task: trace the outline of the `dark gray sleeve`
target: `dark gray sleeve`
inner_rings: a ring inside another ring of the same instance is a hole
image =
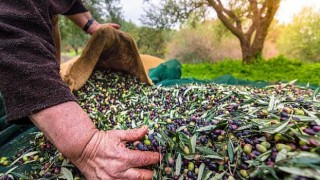
[[[55,49],[52,34],[52,26],[50,16],[43,16],[43,11],[38,13],[38,8],[30,5],[30,7],[23,4],[20,6],[12,4],[11,1],[4,1],[0,6],[0,91],[4,99],[6,118],[8,122],[19,123],[27,123],[28,116],[47,108],[62,103],[70,101],[76,101],[69,88],[62,80],[59,73],[60,67],[58,63],[55,59]]]
[[[76,0],[72,6],[67,12],[63,13],[63,15],[72,15],[80,13],[88,12],[88,10],[83,4],[81,0]]]

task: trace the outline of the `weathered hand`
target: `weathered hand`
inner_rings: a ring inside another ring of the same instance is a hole
[[[88,34],[92,34],[91,35],[99,29],[107,26],[111,27],[110,26],[116,29],[120,29],[120,25],[113,23],[109,23],[101,24],[95,21],[90,27],[87,32]]]
[[[158,162],[160,158],[160,154],[156,152],[151,152],[135,150],[131,150],[126,147],[126,142],[131,142],[139,140],[144,137],[148,130],[145,126],[139,129],[126,130],[97,131],[88,143],[79,159],[71,160],[80,170],[84,174],[87,179],[104,179],[102,180],[111,179],[152,179],[152,171],[143,169],[139,169],[139,167],[143,167],[149,165],[154,164]]]

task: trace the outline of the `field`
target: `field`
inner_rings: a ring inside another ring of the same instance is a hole
[[[318,86],[320,85],[320,63],[306,63],[301,61],[295,60],[290,60],[281,56],[268,60],[259,60],[253,64],[249,65],[243,65],[241,61],[231,60],[227,60],[214,63],[188,64],[183,64],[182,72],[182,76],[186,78],[191,77],[199,79],[203,79],[208,80],[213,79],[220,76],[228,74],[232,75],[237,78],[245,80],[260,81],[260,80],[274,83],[280,81],[291,81],[297,78],[299,83],[309,83]]]

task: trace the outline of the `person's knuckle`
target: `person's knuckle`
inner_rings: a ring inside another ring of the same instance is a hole
[[[142,166],[144,166],[149,165],[152,161],[153,163],[153,156],[148,154],[144,155],[142,155],[142,160],[141,158]]]
[[[135,178],[141,180],[139,179],[143,179],[143,178],[142,174],[138,171],[136,171],[134,176]]]

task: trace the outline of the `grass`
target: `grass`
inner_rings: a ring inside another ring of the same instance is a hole
[[[237,60],[227,60],[214,63],[185,64],[182,65],[182,72],[183,78],[189,78],[191,77],[203,80],[209,80],[224,75],[229,74],[237,78],[245,80],[257,81],[258,80],[270,82],[285,81],[290,81],[298,78],[298,83],[309,83],[315,85],[320,86],[320,62],[316,63],[308,63],[296,60],[291,60],[287,59],[280,55],[279,57],[268,60],[258,60],[253,64],[247,65],[243,65],[241,61]]]

